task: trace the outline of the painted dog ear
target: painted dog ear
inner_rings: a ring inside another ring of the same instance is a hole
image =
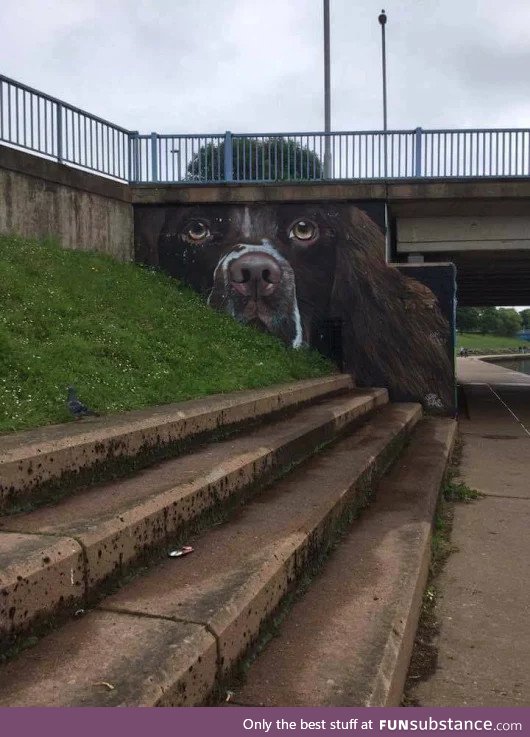
[[[366,308],[375,303],[377,308],[378,293],[384,291],[387,278],[387,267],[384,256],[384,236],[380,229],[367,214],[353,206],[341,210],[341,235],[336,242],[335,269],[329,304],[329,316],[334,319],[341,319],[355,326],[357,331],[364,332],[364,327],[370,318],[365,312]]]
[[[340,234],[335,245],[335,268],[328,309],[330,319],[341,325],[343,363],[345,370],[353,374],[358,383],[364,385],[381,385],[383,378],[379,368],[381,361],[378,355],[378,338],[381,328],[378,324],[381,315],[376,294],[384,279],[384,241],[381,231],[367,215],[356,207],[351,206],[340,211],[341,224],[337,230]]]
[[[445,406],[452,405],[452,371],[445,346],[448,326],[440,311],[436,297],[428,288],[415,280],[401,274],[398,269],[385,262],[383,233],[365,213],[352,206],[349,220],[344,222],[343,237],[336,244],[336,266],[329,304],[329,317],[342,323],[342,351],[345,370],[352,373],[358,385],[388,387],[394,400],[409,401],[436,395]]]

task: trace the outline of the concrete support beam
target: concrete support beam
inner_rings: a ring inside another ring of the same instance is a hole
[[[443,251],[508,250],[530,250],[530,216],[504,216],[495,216],[465,217],[459,216],[437,217],[397,217],[397,251],[402,253]]]

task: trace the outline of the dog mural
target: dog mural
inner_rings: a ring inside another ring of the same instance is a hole
[[[228,313],[237,320],[273,334],[294,349],[304,345],[318,345],[324,322],[332,320],[341,323],[343,367],[354,375],[358,386],[386,386],[394,400],[421,400],[425,407],[440,411],[452,409],[454,401],[453,367],[447,349],[450,328],[432,291],[385,262],[383,232],[370,216],[360,208],[348,203],[175,206],[137,216],[137,247],[140,259],[159,266],[203,295],[211,307]]]

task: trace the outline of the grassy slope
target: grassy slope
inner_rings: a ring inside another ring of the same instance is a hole
[[[504,349],[513,350],[517,350],[520,345],[525,346],[530,350],[530,343],[519,338],[515,338],[492,335],[484,335],[469,333],[458,333],[456,343],[457,351],[461,346],[465,347],[469,350],[475,350],[494,353],[502,353]]]
[[[0,432],[69,420],[65,404],[67,385],[76,385],[81,399],[100,412],[111,412],[167,403],[208,394],[262,386],[330,373],[331,365],[314,352],[288,350],[273,337],[242,326],[205,306],[198,296],[163,275],[129,264],[119,264],[101,255],[64,251],[52,244],[0,236]]]

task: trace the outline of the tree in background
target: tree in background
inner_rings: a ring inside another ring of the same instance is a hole
[[[522,321],[518,312],[512,308],[504,309],[500,307],[497,311],[498,326],[497,327],[497,334],[504,336],[515,336],[522,326]]]
[[[233,142],[232,173],[234,181],[279,180],[313,180],[322,178],[322,164],[317,154],[309,148],[303,146],[295,140],[281,137],[273,137],[262,139],[233,137]],[[209,143],[201,147],[187,165],[188,178],[195,181],[224,180],[224,153],[225,145],[223,141],[219,143]]]
[[[522,324],[523,329],[527,330],[530,329],[530,308],[521,311],[519,314],[521,318]]]
[[[456,317],[456,326],[459,331],[464,332],[478,332],[481,328],[481,312],[479,308],[473,307],[463,307],[457,308]]]
[[[499,319],[496,307],[486,307],[481,310],[480,321],[480,331],[483,335],[487,333],[496,334],[499,326]]]
[[[485,308],[460,308],[457,311],[457,328],[463,332],[472,331],[478,312],[478,326],[474,329],[483,334],[494,334],[508,337],[515,336],[522,326],[522,320],[521,316],[515,309],[510,308],[483,307]],[[460,320],[458,314],[461,309],[465,311]],[[472,313],[468,313],[468,310],[476,310]],[[467,327],[460,327],[461,324]]]

